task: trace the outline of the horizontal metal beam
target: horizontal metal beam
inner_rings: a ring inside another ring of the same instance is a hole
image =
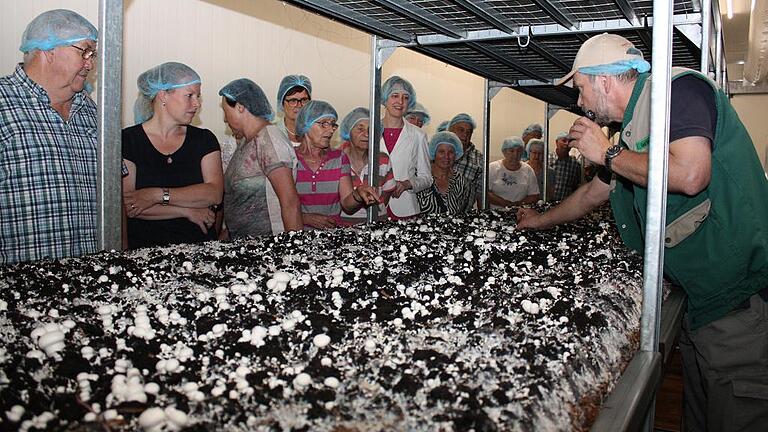
[[[348,25],[359,28],[367,32],[401,42],[411,42],[416,36],[372,18],[328,0],[285,0],[298,7],[318,13],[327,18],[341,21]]]
[[[417,23],[422,25],[443,35],[455,38],[462,38],[466,37],[467,32],[441,18],[440,17],[417,6],[409,2],[402,0],[373,0],[373,2],[383,7],[405,16]]]
[[[509,25],[500,19],[497,12],[490,6],[486,3],[478,0],[455,0],[458,4],[472,12],[479,18],[495,28],[504,32],[513,33],[515,30]]]
[[[501,83],[508,83],[509,80],[488,70],[487,68],[469,61],[461,59],[451,53],[436,47],[417,46],[415,47],[411,47],[411,49],[425,54],[439,60],[482,77],[492,79]]]
[[[466,46],[482,54],[507,67],[517,71],[529,77],[536,79],[545,79],[543,74],[527,67],[520,62],[513,61],[509,58],[503,56],[487,47],[475,42],[469,42]]]
[[[532,0],[548,14],[558,23],[564,27],[571,28],[575,27],[576,20],[562,11],[562,6],[558,4],[556,5],[550,0]]]
[[[622,13],[629,22],[639,24],[640,22],[635,12],[633,7],[631,5],[628,0],[614,0],[614,2],[621,11]]]
[[[564,71],[570,71],[571,66],[567,64],[559,58],[554,55],[547,49],[536,42],[532,40],[528,43],[528,47],[544,58]]]
[[[646,29],[645,24],[633,24],[624,19],[596,21],[586,21],[579,23],[578,27],[574,29],[552,24],[518,28],[516,32],[511,34],[497,30],[468,31],[465,38],[458,39],[437,35],[426,35],[418,36],[416,42],[408,43],[401,46],[418,45],[442,45],[460,43],[471,41],[482,41],[515,39],[519,37],[558,36],[566,35],[589,36],[594,33],[611,32]],[[677,15],[673,17],[673,25],[700,24],[701,20],[701,14],[691,14]],[[653,27],[653,20],[650,16],[647,20],[648,29]]]

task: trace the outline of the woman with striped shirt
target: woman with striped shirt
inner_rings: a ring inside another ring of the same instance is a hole
[[[362,208],[379,202],[379,197],[375,190],[366,185],[353,186],[350,174],[351,170],[349,158],[339,149],[331,149],[330,145],[332,136],[337,128],[337,112],[330,104],[320,101],[311,101],[299,111],[296,121],[296,131],[302,142],[296,149],[298,164],[296,187],[301,203],[303,221],[306,227],[323,229],[336,227],[342,224],[341,211],[352,214]]]
[[[340,129],[341,137],[344,141],[341,148],[350,160],[350,170],[353,186],[358,187],[364,184],[368,185],[368,173],[370,113],[368,109],[361,107],[353,109],[343,120]],[[385,207],[389,201],[391,194],[397,186],[392,169],[389,158],[385,153],[380,152],[378,160],[378,184],[376,189],[381,198],[377,219],[386,219],[387,212]],[[366,221],[367,211],[362,208],[352,215],[341,214],[345,224],[358,224]]]
[[[474,190],[465,178],[454,170],[454,162],[463,155],[463,147],[457,135],[451,132],[437,132],[430,141],[428,149],[429,156],[432,161],[431,170],[434,181],[430,187],[418,193],[418,198],[421,211],[424,214],[436,213],[441,214],[460,214],[465,212],[471,205],[474,198]]]

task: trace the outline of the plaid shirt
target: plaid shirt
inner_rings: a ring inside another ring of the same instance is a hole
[[[553,165],[555,172],[555,186],[553,199],[557,201],[563,200],[577,189],[581,181],[581,166],[576,160],[569,156],[565,159],[557,159]]]
[[[95,252],[97,247],[96,209],[97,127],[96,105],[84,91],[76,94],[71,106],[69,120],[65,122],[52,107],[46,91],[28,77],[19,64],[14,73],[0,79],[0,264],[80,255]]]
[[[475,188],[475,194],[470,201],[467,211],[471,210],[473,205],[478,197],[482,195],[483,158],[483,156],[471,142],[466,150],[465,148],[462,157],[455,161],[454,167],[454,171],[464,177],[471,187]]]

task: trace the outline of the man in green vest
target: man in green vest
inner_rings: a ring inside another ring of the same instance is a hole
[[[768,183],[752,141],[725,94],[708,78],[692,70],[673,67],[669,132],[667,219],[665,232],[664,277],[685,289],[689,299],[680,344],[683,361],[684,385],[684,425],[690,431],[765,431],[768,424]],[[590,38],[579,49],[571,72],[557,84],[571,81],[579,91],[578,106],[594,116],[577,118],[569,132],[570,144],[588,160],[600,167],[598,175],[553,209],[541,214],[531,209],[518,210],[519,228],[543,229],[581,217],[610,198],[618,230],[626,246],[642,253],[645,229],[650,118],[650,65],[628,39],[607,33]],[[622,124],[618,141],[614,146],[600,128],[615,123]]]

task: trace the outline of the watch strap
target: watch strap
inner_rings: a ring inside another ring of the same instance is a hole
[[[169,205],[170,199],[170,192],[168,188],[163,186],[162,191],[162,205],[165,206]]]

